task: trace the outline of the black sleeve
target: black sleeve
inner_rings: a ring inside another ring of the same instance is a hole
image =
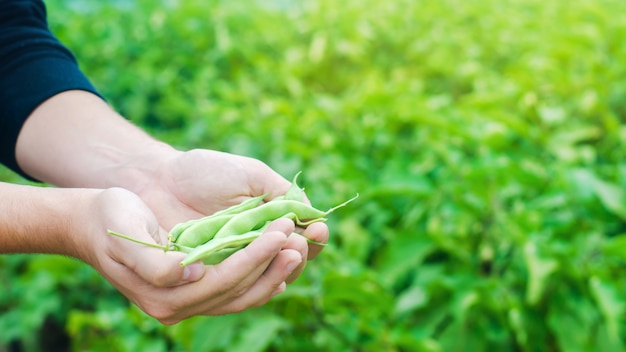
[[[99,94],[86,77],[82,74],[72,53],[59,42],[50,32],[47,24],[45,4],[40,0],[0,0],[0,162],[23,176],[27,177],[17,164],[15,156],[15,147],[20,129],[32,111],[47,99],[61,92],[69,90],[83,90]]]

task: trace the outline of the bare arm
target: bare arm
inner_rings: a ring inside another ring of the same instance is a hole
[[[119,115],[104,101],[91,93],[83,91],[66,91],[47,100],[34,111],[26,121],[20,133],[16,148],[16,158],[21,168],[32,177],[62,187],[83,187],[106,188],[114,186],[123,186],[131,189],[151,178],[159,171],[159,163],[172,157],[176,152],[173,148],[157,141]]]
[[[16,185],[0,182],[0,193],[2,201],[0,203],[0,252],[5,253],[49,253],[66,255],[78,257],[80,250],[76,250],[76,244],[68,234],[73,222],[74,207],[80,209],[84,207],[86,197],[93,196],[94,190],[62,190],[58,189]]]

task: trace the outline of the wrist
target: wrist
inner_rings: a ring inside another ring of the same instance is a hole
[[[151,140],[146,143],[135,147],[133,151],[123,150],[114,151],[109,153],[107,165],[102,168],[98,171],[98,175],[93,175],[92,179],[98,180],[98,184],[93,187],[104,188],[119,187],[127,189],[137,194],[141,194],[148,188],[159,182],[160,176],[164,169],[164,165],[181,152],[164,143],[155,140]]]
[[[82,235],[82,231],[77,231],[74,224],[78,223],[85,206],[85,197],[97,190],[69,189],[62,189],[15,185],[0,183],[0,189],[3,196],[3,202],[0,202],[0,252],[5,253],[42,253],[66,255],[79,258],[80,250],[76,248],[77,238]]]

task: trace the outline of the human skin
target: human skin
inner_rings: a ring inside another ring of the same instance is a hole
[[[192,316],[233,313],[264,304],[300,275],[308,258],[313,260],[322,247],[307,244],[303,236],[292,234],[295,230],[292,221],[278,220],[257,240],[218,265],[208,266],[196,263],[183,268],[178,265],[184,254],[147,247],[106,234],[107,228],[145,240],[165,244],[167,231],[176,223],[210,214],[254,196],[269,193],[271,198],[285,193],[291,184],[262,162],[251,158],[207,150],[179,151],[151,137],[118,114],[99,97],[85,91],[67,91],[50,98],[34,111],[23,126],[16,148],[17,163],[28,175],[60,188],[48,188],[0,184],[0,191],[10,196],[11,201],[4,202],[0,222],[0,247],[3,252],[42,252],[69,255],[89,263],[127,297],[147,313],[165,324],[171,324]],[[328,242],[328,227],[317,222],[304,229],[304,236],[318,242]],[[17,236],[21,239],[17,244],[11,238]],[[28,210],[22,204],[30,204]]]

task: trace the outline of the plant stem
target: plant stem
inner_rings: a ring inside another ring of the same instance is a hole
[[[146,242],[120,233],[111,230],[107,230],[107,233],[130,241],[137,243],[166,251],[168,250],[168,247],[164,245],[160,245],[153,243]]]

